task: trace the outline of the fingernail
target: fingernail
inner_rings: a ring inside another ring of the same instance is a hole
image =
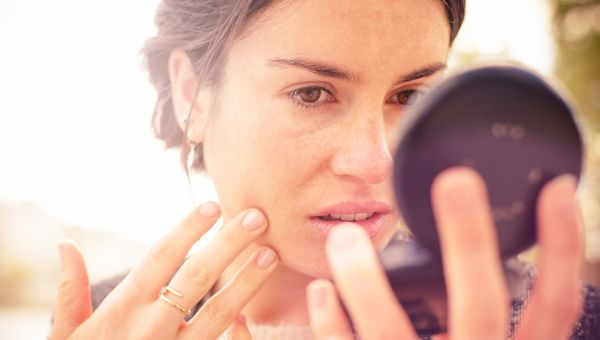
[[[262,214],[255,210],[251,210],[247,212],[242,221],[242,226],[247,229],[250,230],[255,230],[259,228],[264,224],[265,220],[262,215]]]
[[[201,215],[207,217],[211,217],[215,215],[219,212],[219,208],[218,205],[213,202],[209,202],[202,205],[199,210]]]
[[[319,285],[315,285],[313,284],[310,288],[309,298],[312,306],[318,309],[322,309],[325,307],[327,300],[327,295],[328,293],[325,287]]]
[[[343,226],[340,226],[331,230],[328,237],[328,241],[334,249],[348,249],[354,246],[358,242],[359,236],[356,231],[351,228]]]
[[[574,175],[570,174],[566,174],[559,176],[556,180],[559,184],[561,188],[562,188],[566,191],[567,190],[574,193],[576,191],[577,181],[576,177]]]
[[[276,261],[277,257],[277,256],[274,251],[269,248],[264,248],[266,249],[261,250],[257,258],[256,263],[259,268],[266,268]]]
[[[556,185],[562,193],[559,200],[557,209],[560,209],[562,212],[562,216],[568,219],[575,218],[574,212],[576,209],[576,201],[575,194],[577,183],[576,177],[569,174],[559,176],[556,180]]]

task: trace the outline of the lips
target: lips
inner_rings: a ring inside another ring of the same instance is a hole
[[[321,210],[309,218],[313,229],[325,237],[331,229],[342,223],[352,222],[359,225],[364,228],[371,238],[376,237],[385,226],[385,220],[387,216],[392,210],[390,205],[384,202],[372,201],[367,202],[345,202],[329,206]]]
[[[346,221],[350,222],[355,221],[360,221],[365,220],[373,216],[374,215],[373,211],[368,213],[346,214],[331,214],[324,216],[319,216],[322,220],[331,221]]]

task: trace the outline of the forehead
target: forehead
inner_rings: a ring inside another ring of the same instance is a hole
[[[268,7],[253,20],[231,47],[230,57],[270,59],[275,56],[288,57],[310,57],[337,65],[350,65],[350,69],[358,74],[374,65],[392,65],[408,69],[421,66],[426,63],[445,61],[449,49],[448,45],[450,30],[442,0],[374,0],[364,1],[342,0],[288,0],[276,1]]]

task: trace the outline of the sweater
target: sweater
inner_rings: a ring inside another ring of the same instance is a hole
[[[600,290],[596,287],[589,285],[582,285],[582,296],[584,301],[581,316],[574,326],[571,337],[572,340],[596,340],[600,339]],[[312,340],[314,337],[309,326],[282,325],[260,325],[248,323],[248,328],[254,340]],[[509,328],[511,337],[516,330],[523,312],[525,309],[529,295],[533,288],[533,284],[535,276],[534,270],[529,270],[529,274],[525,276],[527,292],[522,298],[512,301],[512,308]],[[121,274],[92,286],[92,297],[94,310],[96,309],[103,300],[124,278],[127,274]],[[188,316],[188,320],[194,315],[210,296],[210,294],[199,301]],[[225,332],[218,340],[228,339]],[[426,340],[429,338],[421,338]]]

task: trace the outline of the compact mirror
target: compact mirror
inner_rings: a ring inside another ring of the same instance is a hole
[[[420,336],[439,333],[446,329],[446,301],[439,243],[431,202],[430,191],[434,178],[444,169],[461,165],[471,167],[485,178],[498,236],[500,255],[505,262],[505,274],[512,299],[523,293],[521,273],[514,256],[533,245],[536,239],[536,205],[538,194],[545,183],[562,174],[569,173],[580,179],[583,155],[582,139],[571,109],[562,97],[540,77],[524,69],[508,66],[489,66],[470,70],[451,77],[438,85],[417,103],[407,114],[394,158],[394,188],[398,207],[413,237],[396,236],[379,255],[398,299],[407,311]]]

